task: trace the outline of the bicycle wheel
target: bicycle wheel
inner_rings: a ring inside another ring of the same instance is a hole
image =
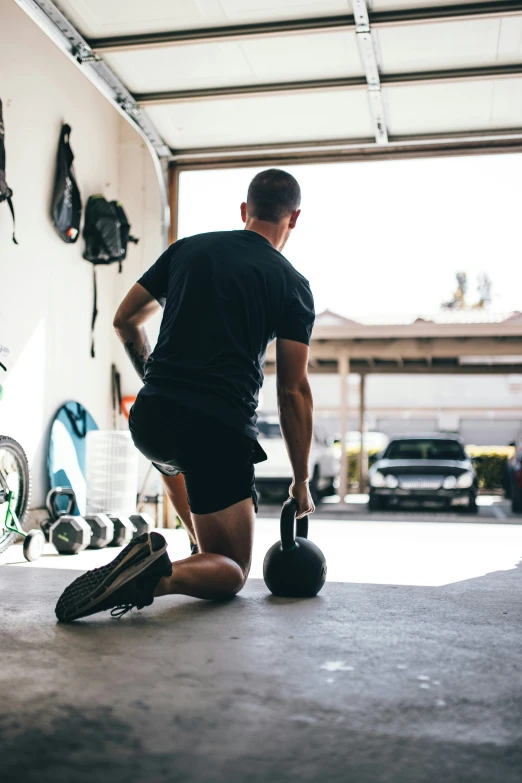
[[[19,521],[22,526],[29,504],[31,489],[31,481],[28,461],[24,451],[18,442],[7,436],[0,436],[0,468],[9,488],[13,493],[13,509]],[[2,526],[7,510],[7,499],[0,506],[0,525],[0,554],[9,547],[17,537],[16,533],[7,530]]]

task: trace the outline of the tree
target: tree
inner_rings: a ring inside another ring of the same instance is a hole
[[[490,279],[487,274],[483,273],[479,274],[477,278],[477,290],[479,298],[473,305],[469,306],[466,300],[466,295],[468,288],[468,280],[466,272],[460,272],[456,275],[458,286],[451,299],[441,305],[442,309],[448,310],[486,309],[492,303],[492,284]]]
[[[467,308],[465,297],[467,290],[467,273],[463,272],[460,272],[456,275],[458,286],[451,300],[442,304],[442,309],[451,310],[462,310]]]

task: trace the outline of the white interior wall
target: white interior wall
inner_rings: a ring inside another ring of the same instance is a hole
[[[144,142],[128,123],[122,120],[120,138],[119,192],[126,194],[124,204],[131,226],[131,233],[140,239],[138,245],[129,244],[128,254],[121,273],[117,275],[114,294],[113,311],[117,309],[119,303],[138,278],[155,262],[163,250],[163,232],[160,218],[161,212],[161,202],[157,179],[152,159]],[[113,360],[120,375],[122,396],[135,396],[142,385],[120,342],[113,336]],[[159,474],[154,469],[147,480],[146,494],[153,495],[160,491],[161,485]],[[156,342],[161,320],[161,313],[147,324],[147,331],[152,347]],[[140,455],[139,476],[139,486],[141,490],[150,463]],[[119,426],[126,427],[128,423],[121,417]]]
[[[128,123],[122,119],[120,130],[119,167],[119,192],[125,194],[124,206],[131,225],[131,234],[139,238],[137,246],[129,242],[127,258],[124,263],[121,275],[117,274],[113,305],[115,311],[121,300],[136,281],[157,259],[163,250],[163,234],[161,222],[161,199],[155,171],[151,156],[144,142]],[[118,340],[114,337],[113,347],[115,363],[120,374],[123,395],[135,395],[141,386],[141,382]],[[152,346],[157,338],[161,316],[157,316],[146,326]]]
[[[0,95],[4,104],[7,157],[7,180],[14,193],[19,246],[11,243],[11,219],[6,203],[0,206],[0,343],[9,347],[8,365],[4,399],[0,404],[0,432],[19,439],[31,460],[33,479],[33,507],[42,506],[47,488],[45,457],[50,420],[57,408],[67,400],[77,399],[88,408],[101,428],[111,426],[110,367],[115,358],[123,371],[123,363],[113,335],[112,322],[115,304],[128,281],[134,280],[149,254],[155,256],[161,248],[160,217],[157,183],[148,153],[136,132],[12,0],[0,2]],[[96,331],[96,358],[90,358],[90,323],[92,308],[92,266],[81,258],[84,244],[81,238],[73,245],[66,245],[55,232],[49,216],[58,139],[62,121],[72,126],[71,143],[75,156],[75,170],[84,205],[89,195],[101,192],[110,199],[119,197],[141,242],[137,247],[131,246],[124,273],[119,277],[117,266],[98,267],[98,319]]]

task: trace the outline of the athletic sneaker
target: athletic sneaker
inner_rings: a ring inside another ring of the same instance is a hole
[[[153,532],[142,534],[131,541],[112,562],[105,566],[86,572],[69,585],[59,599],[55,609],[57,619],[62,622],[66,622],[111,609],[112,617],[120,617],[134,607],[140,609],[153,603],[155,588],[162,577],[172,575],[172,565],[166,551],[167,547],[165,539],[161,534]]]

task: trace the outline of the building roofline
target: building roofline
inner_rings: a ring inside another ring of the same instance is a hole
[[[440,338],[468,338],[501,337],[522,337],[522,322],[517,319],[507,319],[499,322],[461,323],[463,322],[443,323],[417,320],[416,322],[407,324],[369,324],[353,323],[336,326],[324,326],[318,325],[313,329],[312,340],[340,341],[345,340],[378,339],[387,339],[391,340],[419,338],[433,339]]]

